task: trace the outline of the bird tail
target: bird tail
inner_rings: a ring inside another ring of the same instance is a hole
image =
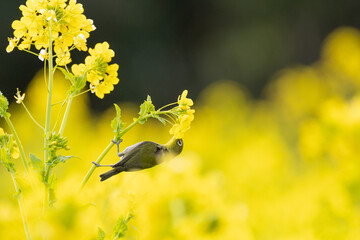
[[[101,177],[100,181],[103,181],[125,170],[126,169],[121,167],[117,167],[100,175],[100,179]]]

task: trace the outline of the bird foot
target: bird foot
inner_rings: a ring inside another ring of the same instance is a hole
[[[113,138],[111,141],[118,146],[123,140],[123,139],[118,140],[120,141],[115,141]]]
[[[100,167],[100,164],[97,163],[93,161],[92,162],[96,167]]]
[[[117,153],[118,157],[121,157],[122,156],[119,150],[119,144],[124,140],[122,139],[118,140],[120,141],[115,141],[114,139],[110,140],[115,144],[116,144],[117,148]]]

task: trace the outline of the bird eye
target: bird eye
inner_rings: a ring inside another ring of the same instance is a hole
[[[178,141],[177,139],[177,144],[180,146],[184,145],[183,144],[182,140],[180,138]]]

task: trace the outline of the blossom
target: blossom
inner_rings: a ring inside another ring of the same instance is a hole
[[[115,64],[108,65],[114,55],[114,51],[109,48],[109,44],[106,42],[96,44],[94,48],[90,48],[88,51],[90,55],[85,58],[85,63],[77,65],[75,63],[72,67],[72,71],[75,76],[80,76],[84,74],[86,75],[86,79],[90,84],[91,93],[95,93],[96,96],[102,99],[104,95],[110,93],[114,89],[114,85],[119,82],[118,76],[118,72],[119,66]]]
[[[85,36],[83,35],[85,34],[80,33],[79,35],[73,38],[74,41],[74,45],[78,50],[87,51],[86,40]]]
[[[13,38],[8,38],[9,44],[6,49],[6,50],[8,53],[12,52],[14,48],[18,45],[19,39],[20,38],[16,38],[17,37]]]
[[[96,30],[92,20],[86,18],[82,4],[78,3],[74,0],[27,0],[25,5],[21,5],[20,9],[22,13],[20,20],[16,20],[11,24],[14,31],[14,38],[9,38],[9,44],[6,49],[9,53],[16,47],[20,50],[29,50],[33,44],[37,50],[49,48],[49,44],[52,44],[55,53],[58,59],[56,64],[63,65],[68,64],[71,60],[69,50],[76,48],[81,51],[87,51],[86,40],[89,36],[90,32]]]
[[[17,92],[15,96],[13,97],[16,99],[16,103],[21,104],[23,101],[25,97],[25,93],[24,92],[21,96],[21,90],[20,92],[18,88],[17,87]]]
[[[188,114],[184,114],[179,116],[178,123],[174,124],[172,128],[170,129],[169,133],[175,137],[176,139],[180,139],[183,138],[185,132],[189,129],[190,129],[191,122],[193,121],[194,117],[194,110]]]
[[[89,52],[91,56],[95,57],[99,57],[103,58],[106,62],[110,62],[112,57],[114,57],[114,51],[110,49],[109,48],[109,44],[106,42],[102,43],[97,43],[94,49],[89,49]]]
[[[188,98],[187,97],[188,91],[186,90],[184,90],[181,96],[179,96],[178,100],[178,104],[180,108],[186,110],[190,108],[193,104],[193,103],[192,99]]]
[[[41,49],[41,50],[38,57],[41,61],[44,61],[48,56],[48,55],[45,49]]]
[[[173,109],[174,112],[177,117],[175,124],[172,127],[169,132],[172,135],[177,139],[179,139],[183,137],[185,132],[189,129],[192,121],[193,121],[194,117],[195,110],[190,108],[193,104],[193,101],[189,98],[187,98],[188,91],[184,90],[181,96],[179,96],[178,101],[178,106]]]

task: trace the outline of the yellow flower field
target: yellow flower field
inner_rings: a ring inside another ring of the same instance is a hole
[[[33,239],[113,239],[168,240],[173,239],[270,240],[360,239],[360,31],[352,28],[340,28],[331,33],[324,43],[319,61],[309,66],[292,66],[277,73],[267,87],[262,98],[254,100],[242,86],[232,80],[220,80],[204,89],[199,97],[192,102],[185,91],[179,99],[186,113],[173,126],[172,132],[184,137],[184,150],[180,155],[156,167],[136,172],[124,172],[104,182],[100,182],[98,176],[106,170],[98,168],[83,189],[79,191],[82,180],[96,159],[114,136],[110,124],[115,114],[113,107],[98,115],[90,111],[88,95],[84,94],[74,99],[65,131],[73,157],[54,169],[57,177],[55,187],[56,200],[46,214],[43,213],[44,186],[35,174],[31,183],[29,176],[24,177],[23,166],[20,159],[15,160],[18,182],[22,189],[23,205]],[[1,164],[0,171],[0,239],[26,239],[12,178]],[[42,157],[44,145],[42,140],[44,132],[33,123],[24,109],[15,103],[10,106],[11,119],[26,151]],[[168,142],[170,126],[165,127],[158,121],[149,119],[146,124],[136,126],[123,137],[121,149],[140,141],[148,140],[163,143]],[[38,87],[44,82],[42,71],[33,80],[26,92],[26,105],[38,122],[46,122],[42,112],[46,107],[46,89]],[[70,83],[58,72],[54,75],[53,102],[58,102],[64,99]],[[139,110],[133,103],[120,103],[123,122],[131,123]],[[103,160],[102,164],[110,164],[119,161],[115,147]],[[99,89],[98,95],[101,99],[118,81],[115,73],[108,89]],[[53,107],[51,126],[54,126],[61,103]],[[114,236],[115,224],[128,230]],[[72,69],[74,74],[81,74],[82,68],[78,65]],[[21,24],[26,24],[25,20],[16,24],[16,31],[21,32]],[[102,47],[109,51],[107,43],[94,48],[93,53]],[[0,127],[8,130],[3,120]],[[190,108],[194,104],[196,118]],[[116,71],[108,66],[108,72]],[[93,75],[92,84],[97,80]]]

